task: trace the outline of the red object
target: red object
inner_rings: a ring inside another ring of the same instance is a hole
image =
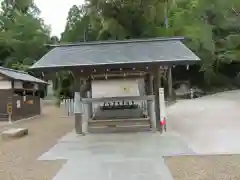
[[[162,126],[166,125],[166,118],[164,116],[163,120],[160,121],[160,125]]]

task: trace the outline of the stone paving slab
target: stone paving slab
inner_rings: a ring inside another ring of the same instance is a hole
[[[24,136],[28,134],[28,129],[26,128],[11,128],[11,129],[4,131],[1,133],[2,138],[18,138]]]
[[[188,100],[182,100],[171,106],[167,109],[168,113],[168,126],[174,131],[181,135],[181,138],[199,155],[224,154],[240,154],[240,144],[238,143],[240,135],[240,130],[239,132],[240,124],[240,115],[239,111],[240,105],[240,91],[238,90],[236,91],[232,91],[215,94],[210,96],[206,96],[198,99]]]
[[[119,179],[132,180],[136,179],[141,180],[149,179],[168,180],[172,180],[171,174],[164,162],[164,160],[162,156],[174,154],[189,153],[194,153],[178,136],[166,135],[162,136],[158,133],[151,133],[147,132],[145,133],[95,134],[90,134],[86,136],[77,136],[74,131],[65,136],[51,149],[40,157],[39,160],[49,160],[64,159],[68,160],[64,166],[55,177],[53,180],[61,180],[68,179],[71,175],[71,180],[79,180],[79,178],[83,178],[85,180],[92,180],[99,179],[110,180],[112,179],[117,180]]]
[[[90,134],[86,136],[78,136],[73,132],[66,135],[51,149],[40,157],[39,160],[51,160],[64,159],[68,161],[58,173],[53,180],[63,180],[71,178],[71,180],[80,180],[78,179],[91,180],[101,179],[108,180],[129,179],[133,180],[137,179],[142,180],[146,179],[151,180],[173,180],[172,176],[164,162],[163,157],[167,156],[224,154],[239,154],[240,148],[238,141],[240,134],[239,128],[240,124],[239,120],[240,116],[239,110],[240,104],[239,100],[240,96],[240,91],[234,91],[191,100],[183,100],[168,108],[167,127],[169,133],[162,135],[155,133],[133,133],[111,134]],[[182,164],[182,162],[175,166],[175,173],[177,173]],[[189,169],[194,169],[198,164],[193,165],[189,163]],[[221,166],[228,167],[229,163],[224,161]],[[214,170],[218,163],[218,158],[216,164],[211,165]],[[209,160],[203,167],[209,167]],[[191,156],[185,156],[190,158],[190,162],[193,162]],[[198,177],[203,178],[202,173]],[[200,170],[198,172],[204,172]]]
[[[69,161],[55,177],[53,180],[62,180],[69,179],[70,174],[72,179],[76,180],[80,178],[88,180],[102,179],[111,180],[123,180],[121,179],[130,180],[134,180],[136,179],[141,180],[149,178],[151,179],[154,178],[160,179],[172,180],[171,174],[164,164],[163,159],[159,157],[158,161],[140,159],[135,159],[120,161],[109,161],[89,163],[90,162],[83,162]],[[76,167],[80,167],[77,172]]]

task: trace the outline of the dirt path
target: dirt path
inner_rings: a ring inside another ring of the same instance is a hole
[[[188,156],[174,157],[166,158],[165,161],[166,164],[169,168],[171,172],[174,179],[175,180],[239,180],[240,178],[240,155],[212,155],[210,156]]]
[[[62,113],[60,109],[48,105],[44,109],[44,115],[41,117],[36,119],[25,121],[12,125],[12,127],[26,127],[29,131],[29,135],[19,139],[11,140],[0,140],[0,179],[3,180],[51,180],[64,163],[64,161],[38,161],[37,158],[43,153],[48,150],[54,145],[55,145],[58,139],[73,129],[73,122],[72,118],[61,118]],[[4,129],[6,128],[1,127],[0,131]]]

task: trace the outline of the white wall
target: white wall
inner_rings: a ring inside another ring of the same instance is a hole
[[[47,87],[47,95],[44,99],[52,101],[54,100],[54,94],[53,87],[53,83],[50,79],[48,82],[49,84]]]
[[[53,82],[50,80],[48,81],[49,85],[47,87],[47,91],[49,96],[53,96],[54,92],[53,91]]]
[[[23,83],[20,81],[14,81],[14,88],[17,89],[22,89],[23,87]]]
[[[93,98],[108,97],[112,97],[121,96],[119,97],[126,96],[139,96],[138,81],[140,79],[129,79],[123,80],[125,79],[121,79],[117,80],[93,80],[92,83],[92,96]]]
[[[12,87],[11,81],[3,80],[1,81],[0,82],[0,89],[11,89]]]
[[[139,79],[129,79],[123,80],[125,79],[113,80],[93,80],[92,83],[92,98],[110,97],[114,97],[133,96],[140,96],[139,87],[138,82],[143,79],[137,78]],[[97,106],[102,105],[104,104],[102,103],[96,103],[98,104],[93,104],[93,108],[97,108]],[[141,103],[141,101],[135,101],[135,103],[140,105]]]
[[[34,89],[37,90],[39,89],[39,84],[34,84]]]

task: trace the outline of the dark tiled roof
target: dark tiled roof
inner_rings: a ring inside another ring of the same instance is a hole
[[[174,64],[183,63],[181,62],[189,63],[196,62],[200,59],[181,42],[181,38],[163,38],[159,39],[136,40],[114,41],[108,41],[92,42],[73,44],[58,45],[44,56],[30,68],[62,67],[81,66],[101,65],[110,64],[142,63],[162,62]]]
[[[0,73],[6,76],[15,80],[18,80],[31,82],[45,84],[46,84],[48,83],[44,81],[28,74],[26,72],[14,70],[12,69],[1,67],[0,68]]]

